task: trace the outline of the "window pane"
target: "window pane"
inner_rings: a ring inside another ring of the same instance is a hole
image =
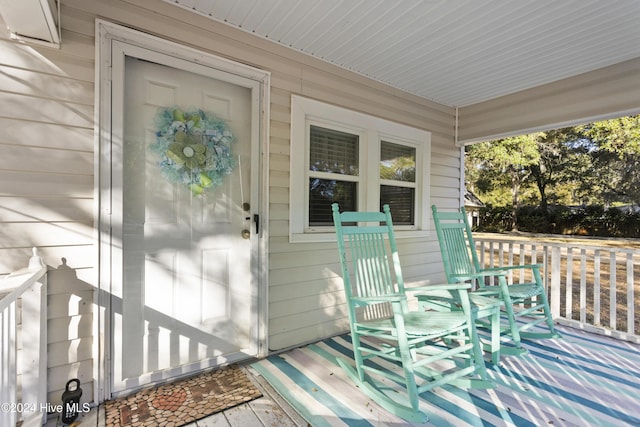
[[[310,126],[310,163],[309,167],[311,171],[317,171],[358,176],[358,148],[359,136],[356,135],[315,126]]]
[[[356,211],[356,192],[357,186],[355,182],[348,182],[332,180],[324,180],[311,177],[309,191],[309,226],[333,226],[331,203],[339,203],[341,211]]]
[[[410,182],[415,182],[416,162],[416,149],[412,147],[381,141],[380,176],[383,179]]]
[[[415,223],[414,217],[415,211],[415,189],[402,187],[388,186],[382,185],[380,188],[380,209],[381,211],[384,204],[389,204],[394,225],[414,225]]]

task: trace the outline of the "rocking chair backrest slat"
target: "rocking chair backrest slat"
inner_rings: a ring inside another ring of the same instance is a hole
[[[333,212],[340,254],[346,258],[343,264],[343,277],[345,281],[345,287],[348,299],[354,291],[361,297],[390,295],[404,290],[393,230],[391,215],[388,206],[383,207],[384,213],[376,212],[351,212],[339,213],[338,206],[334,203]],[[344,271],[347,264],[345,240],[348,242],[350,259],[350,271]],[[354,277],[355,289],[351,283],[351,277]]]
[[[479,271],[479,263],[475,249],[471,228],[468,223],[465,210],[462,208],[457,212],[438,212],[435,205],[432,208],[435,227],[439,242],[447,280],[451,282],[454,275],[461,275],[472,274]]]
[[[384,237],[382,233],[375,234],[350,235],[349,238],[353,267],[355,272],[356,282],[356,286],[359,296],[376,296],[387,295],[394,292],[392,274],[388,260]]]

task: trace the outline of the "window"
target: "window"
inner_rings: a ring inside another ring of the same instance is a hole
[[[359,136],[322,127],[311,125],[309,130],[310,140],[309,148],[310,156],[308,173],[309,177],[309,186],[308,223],[310,227],[325,226],[331,226],[333,223],[331,211],[331,204],[337,202],[347,210],[353,210],[357,208],[357,188],[360,181],[359,170]]]
[[[291,148],[291,160],[290,241],[328,241],[334,239],[331,203],[338,202],[342,210],[379,211],[385,203],[390,205],[398,237],[426,234],[428,216],[428,183],[430,160],[430,133],[421,130],[297,96],[292,96]]]
[[[380,147],[380,209],[385,204],[389,204],[393,217],[394,225],[415,225],[415,203],[416,177],[416,148],[392,143],[385,141],[381,141]]]

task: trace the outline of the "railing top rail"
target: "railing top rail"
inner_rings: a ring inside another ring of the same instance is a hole
[[[561,241],[547,240],[543,237],[529,238],[524,238],[498,235],[494,237],[486,234],[479,233],[474,235],[474,239],[476,243],[485,242],[491,242],[504,243],[518,245],[530,245],[550,247],[569,248],[581,250],[583,249],[593,251],[597,250],[605,252],[628,253],[640,255],[640,248],[636,248],[619,246],[619,243],[609,246],[600,244],[588,243],[574,243],[570,241]]]
[[[0,280],[0,294],[2,298],[0,301],[0,311],[2,311],[15,301],[35,283],[39,281],[47,272],[47,267],[37,253],[35,247],[29,263],[29,267],[16,271],[5,277]]]

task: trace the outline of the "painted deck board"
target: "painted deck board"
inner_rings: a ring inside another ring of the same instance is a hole
[[[489,374],[497,383],[497,388],[490,390],[467,390],[446,386],[422,395],[421,407],[430,417],[429,426],[536,426],[543,425],[566,426],[640,426],[640,345],[560,326],[563,338],[559,340],[524,341],[530,354],[520,357],[504,356],[499,365],[488,364]],[[263,397],[190,424],[189,427],[280,426],[410,426],[406,422],[390,414],[361,393],[335,363],[335,356],[348,357],[350,344],[349,335],[343,335],[274,355],[247,368],[250,377],[263,393]],[[82,425],[104,426],[104,417],[96,410],[82,421]],[[50,419],[50,426],[56,422]]]
[[[525,341],[529,354],[520,357],[504,356],[498,365],[487,364],[489,375],[498,386],[493,390],[467,390],[449,386],[442,387],[421,396],[421,408],[430,418],[429,426],[533,426],[544,425],[567,426],[640,426],[640,345],[565,327],[559,327],[564,338],[555,340]],[[355,425],[410,425],[388,413],[359,391],[336,363],[335,357],[351,358],[351,342],[347,334],[269,357],[252,366],[314,426]]]

